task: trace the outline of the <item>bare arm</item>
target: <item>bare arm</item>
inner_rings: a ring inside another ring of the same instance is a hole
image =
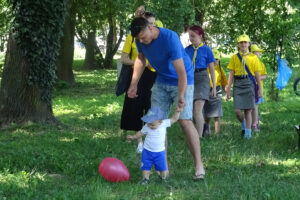
[[[215,98],[216,96],[216,81],[215,74],[214,63],[212,62],[208,64],[209,69],[211,77],[212,85],[211,97]]]
[[[267,77],[267,75],[261,75],[260,78],[260,80],[265,80]]]
[[[134,63],[134,69],[132,78],[130,86],[127,92],[129,98],[136,98],[137,96],[137,86],[140,78],[145,68],[146,63],[146,59],[144,55],[141,53],[139,53]]]
[[[179,109],[183,109],[185,105],[185,101],[184,96],[186,90],[187,84],[187,77],[184,64],[182,58],[176,60],[174,60],[173,63],[174,66],[178,76],[178,105]]]
[[[121,56],[121,60],[122,64],[130,65],[134,65],[134,63],[135,61],[130,59],[129,54],[122,52]]]
[[[173,115],[170,119],[171,123],[171,125],[175,123],[177,121],[178,121],[180,115],[180,111],[181,112],[179,108],[177,107]]]
[[[234,71],[232,70],[230,70],[230,73],[228,79],[228,83],[226,91],[226,100],[229,100],[231,97],[231,86],[233,81],[234,75]]]
[[[138,131],[135,135],[127,135],[127,140],[130,141],[138,139],[142,137],[144,135],[140,132],[142,131]]]
[[[261,83],[261,79],[258,71],[256,71],[255,74],[255,78],[258,85],[258,97],[262,97]]]

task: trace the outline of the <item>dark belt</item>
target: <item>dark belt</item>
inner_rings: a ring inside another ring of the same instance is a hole
[[[243,75],[239,76],[234,76],[234,79],[244,79],[248,78],[248,75]]]
[[[199,72],[207,70],[207,68],[199,68],[195,69],[195,72]]]

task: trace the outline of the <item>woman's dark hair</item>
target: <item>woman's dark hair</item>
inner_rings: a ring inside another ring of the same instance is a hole
[[[130,26],[131,35],[134,37],[137,37],[141,31],[145,30],[149,25],[149,24],[148,20],[142,17],[140,17],[133,19],[133,20]]]
[[[203,41],[205,41],[205,36],[204,31],[200,26],[196,25],[193,25],[188,28],[188,29],[193,31],[200,36],[202,35]]]

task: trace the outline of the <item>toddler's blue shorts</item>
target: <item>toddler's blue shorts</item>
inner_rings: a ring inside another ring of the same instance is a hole
[[[155,167],[156,171],[166,171],[167,169],[166,159],[166,155],[165,150],[160,152],[152,152],[144,148],[142,152],[141,165],[140,169],[150,171],[153,164]]]

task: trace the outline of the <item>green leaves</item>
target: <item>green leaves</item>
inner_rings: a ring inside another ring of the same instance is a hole
[[[53,89],[56,77],[55,72],[55,62],[60,46],[60,39],[63,33],[63,28],[66,11],[66,1],[56,0],[30,1],[31,0],[12,0],[15,17],[13,27],[14,34],[18,44],[23,51],[24,56],[28,59],[30,67],[28,82],[29,85],[37,85],[41,90],[42,95],[41,96],[42,100],[51,105]]]

